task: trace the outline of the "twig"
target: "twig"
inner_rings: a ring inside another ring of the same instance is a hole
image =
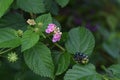
[[[8,49],[4,51],[0,52],[0,54],[2,54],[8,52],[13,49],[15,48],[11,48],[9,49]]]

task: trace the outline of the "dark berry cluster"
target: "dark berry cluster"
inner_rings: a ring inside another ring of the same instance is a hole
[[[74,59],[76,62],[84,64],[88,63],[89,60],[87,55],[80,52],[76,52],[74,55]]]

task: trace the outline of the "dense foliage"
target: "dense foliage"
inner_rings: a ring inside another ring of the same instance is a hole
[[[119,0],[65,0],[0,0],[0,80],[58,80],[120,80],[120,26],[119,22],[120,18],[120,12],[119,8],[120,2]]]

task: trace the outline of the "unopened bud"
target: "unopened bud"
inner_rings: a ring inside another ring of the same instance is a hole
[[[34,32],[37,32],[35,33],[39,32],[39,28],[34,28]]]
[[[22,37],[21,36],[23,35],[23,31],[22,30],[18,30],[17,32],[18,36]]]
[[[38,25],[39,26],[41,27],[43,24],[44,23],[39,22]]]

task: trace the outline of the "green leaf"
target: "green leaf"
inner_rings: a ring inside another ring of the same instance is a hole
[[[103,39],[108,39],[110,35],[110,32],[105,28],[101,26],[99,27],[98,28],[99,33],[103,36]]]
[[[31,48],[32,47],[37,43],[39,39],[39,35],[36,33],[30,30],[28,30],[24,32],[22,39],[22,51],[24,51]]]
[[[52,5],[50,9],[50,13],[55,14],[53,15],[58,15],[59,11],[59,7],[56,2],[52,2]]]
[[[0,48],[13,48],[19,46],[21,43],[20,38],[16,36],[16,34],[15,30],[8,28],[2,28],[4,29],[0,29]]]
[[[113,42],[108,44],[106,41],[105,43],[102,44],[104,45],[102,45],[104,49],[107,53],[109,55],[115,59],[117,59],[119,57],[119,53],[120,51],[119,46],[118,46]]]
[[[108,68],[110,70],[112,70],[114,76],[120,79],[120,64],[115,64],[117,65],[113,65]]]
[[[46,77],[42,77],[38,75],[37,75],[30,70],[26,70],[28,69],[21,71],[20,71],[14,76],[14,80],[35,80],[33,79],[38,80],[52,80]]]
[[[60,28],[61,30],[61,24],[55,19],[53,19],[53,23],[57,25],[56,26]]]
[[[57,70],[58,64],[59,59],[61,55],[61,52],[57,51],[52,51],[52,55],[51,53],[53,61],[53,62],[55,66],[55,70]]]
[[[52,22],[52,18],[50,14],[48,14],[50,13],[39,16],[36,20],[37,23],[39,23],[37,24],[42,23],[42,28],[41,26],[42,31],[46,31],[45,30],[50,22],[51,24]]]
[[[64,80],[102,80],[100,76],[95,70],[95,69],[94,65],[90,64],[86,65],[74,65],[72,69],[69,69],[65,75]]]
[[[66,45],[66,47],[68,51],[69,52],[73,54],[75,54],[75,53],[80,51],[80,52],[90,55],[92,53],[95,43],[94,37],[91,32],[87,29],[83,27],[78,27],[80,28],[75,28],[69,31],[69,36],[68,40],[65,45]]]
[[[46,11],[45,8],[44,2],[43,1],[45,0],[17,0],[17,5],[22,9],[27,12],[34,13],[42,13]]]
[[[13,0],[0,0],[0,19],[2,17],[7,10],[11,4],[12,4]]]
[[[45,0],[44,2],[46,10],[49,11],[52,5],[53,1],[54,0]]]
[[[22,15],[17,13],[8,13],[7,15],[3,16],[0,20],[0,28],[4,28],[8,27],[13,28],[18,30],[19,29],[25,30],[26,28],[26,22]]]
[[[115,30],[115,29],[117,26],[118,22],[118,18],[116,16],[112,15],[107,15],[106,18],[107,22],[111,29],[111,30]]]
[[[25,51],[24,56],[25,61],[28,66],[31,70],[37,74],[41,75],[42,76],[47,77],[54,78],[54,74],[53,76],[54,72],[54,67],[52,59],[50,50],[48,50],[50,49],[46,47],[43,43],[38,43],[40,44],[37,44],[33,47],[30,49]]]
[[[70,54],[69,54],[65,52],[66,53],[58,53],[61,54],[59,59],[58,62],[58,67],[56,73],[56,75],[59,75],[63,73],[68,67],[70,63]]]
[[[62,7],[64,7],[68,4],[69,0],[56,0],[57,3]]]

